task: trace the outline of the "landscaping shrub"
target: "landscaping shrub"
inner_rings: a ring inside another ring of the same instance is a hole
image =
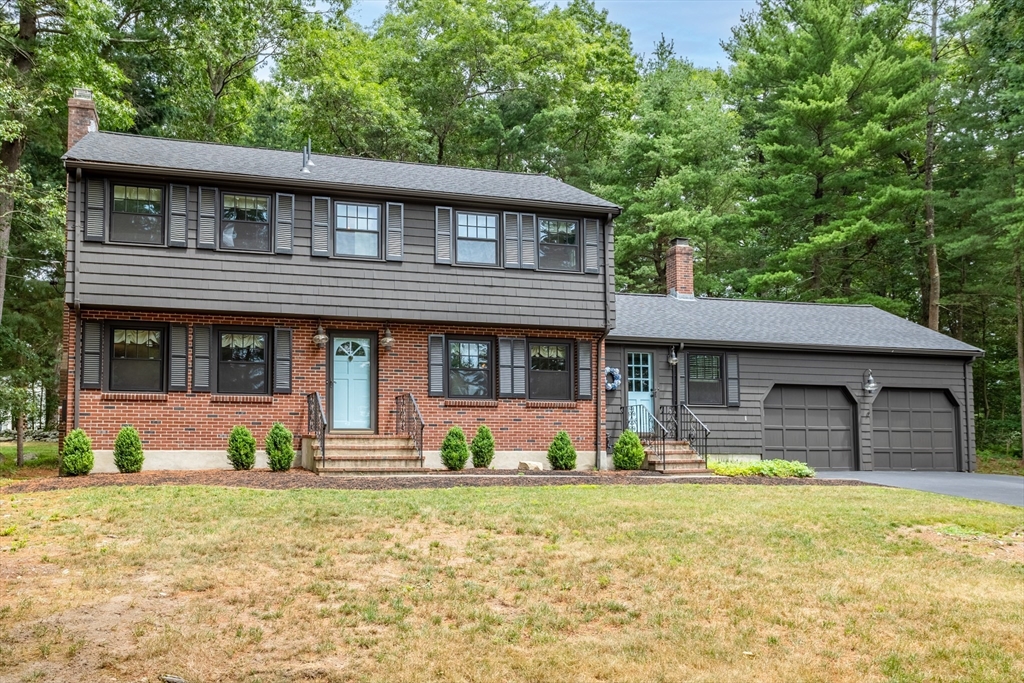
[[[577,454],[569,436],[565,431],[560,431],[555,437],[548,449],[547,458],[552,468],[556,470],[572,470],[576,467]]]
[[[489,468],[493,460],[495,443],[491,430],[485,425],[480,425],[470,445],[470,450],[472,454],[472,460],[474,468]]]
[[[251,470],[255,463],[256,440],[248,429],[244,426],[235,426],[229,435],[228,448],[228,459],[235,470]]]
[[[469,450],[464,433],[458,426],[454,426],[447,433],[442,444],[440,454],[442,462],[447,469],[452,470],[462,470],[469,458]]]
[[[114,443],[113,456],[116,467],[122,473],[136,473],[142,470],[144,454],[139,432],[132,425],[127,425],[120,430]]]
[[[630,430],[625,430],[616,441],[613,452],[613,462],[616,470],[637,470],[642,468],[646,458],[645,450],[637,434]]]
[[[83,429],[74,429],[65,436],[63,447],[63,456],[61,460],[60,473],[65,476],[76,476],[89,474],[94,465],[94,458],[91,441]]]
[[[282,423],[278,422],[272,426],[265,439],[265,449],[267,454],[269,466],[272,471],[286,471],[290,469],[294,458],[293,435]]]
[[[778,459],[747,462],[708,462],[708,468],[716,474],[733,477],[740,476],[791,477],[815,477],[815,471],[804,463]]]

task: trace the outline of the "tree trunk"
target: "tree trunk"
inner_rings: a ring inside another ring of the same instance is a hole
[[[927,266],[929,283],[927,305],[927,326],[934,331],[939,329],[940,274],[935,239],[935,216],[933,192],[933,180],[936,145],[935,139],[936,117],[935,96],[933,92],[927,108],[926,138],[924,168],[925,198],[925,243],[927,254]],[[933,85],[936,77],[935,72],[938,57],[937,27],[939,8],[939,0],[931,0],[931,71],[929,79]]]
[[[25,416],[23,412],[21,412],[17,415],[16,422],[16,460],[18,468],[24,466],[24,448],[25,426]]]

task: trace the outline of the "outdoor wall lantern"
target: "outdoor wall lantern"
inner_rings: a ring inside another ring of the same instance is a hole
[[[395,345],[395,340],[389,327],[385,329],[384,334],[379,343],[381,347],[386,351],[388,351]]]
[[[871,393],[875,391],[879,386],[873,377],[871,368],[864,372],[862,386],[865,392]]]
[[[326,348],[328,341],[328,337],[323,328],[319,322],[316,334],[312,338],[313,343],[319,348],[322,349]]]
[[[671,347],[670,356],[668,360],[668,363],[673,366],[677,365],[679,361],[676,351],[675,347]]]

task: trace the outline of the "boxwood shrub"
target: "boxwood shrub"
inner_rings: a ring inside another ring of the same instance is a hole
[[[144,454],[141,440],[138,431],[132,425],[126,425],[119,432],[115,440],[113,452],[114,463],[121,473],[137,473],[143,468]]]
[[[227,452],[229,461],[235,470],[251,470],[255,463],[256,440],[246,426],[239,425],[234,427],[229,436]]]
[[[470,450],[472,454],[472,460],[474,468],[489,468],[493,460],[494,454],[495,444],[492,432],[486,425],[481,424],[478,428],[476,433],[470,445]]]
[[[63,447],[63,454],[60,465],[60,474],[66,476],[77,476],[89,474],[94,465],[94,456],[90,439],[83,429],[74,429],[65,436]]]
[[[613,462],[616,470],[637,470],[642,468],[646,458],[645,450],[637,434],[630,430],[625,430],[616,441],[613,452]]]
[[[576,465],[577,454],[569,436],[566,431],[559,431],[550,445],[548,450],[547,457],[552,468],[556,470],[574,470]]]
[[[458,426],[454,426],[447,433],[441,446],[441,450],[440,454],[442,463],[448,470],[462,470],[469,458],[469,451],[464,432]]]
[[[276,422],[269,431],[265,439],[265,449],[267,454],[269,466],[272,471],[286,471],[290,469],[294,458],[293,435],[282,423]]]

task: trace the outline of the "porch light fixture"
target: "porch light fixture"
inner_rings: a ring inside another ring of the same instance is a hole
[[[679,361],[676,351],[675,347],[671,347],[670,356],[668,360],[668,363],[673,366],[677,365]]]
[[[328,341],[328,337],[323,328],[319,322],[316,334],[312,338],[313,343],[319,348],[322,349],[326,348]]]
[[[865,392],[870,393],[874,392],[879,386],[873,377],[872,370],[870,368],[864,372],[862,386]]]
[[[385,351],[389,351],[395,344],[395,340],[389,327],[385,329],[383,336],[380,340],[379,344]]]

